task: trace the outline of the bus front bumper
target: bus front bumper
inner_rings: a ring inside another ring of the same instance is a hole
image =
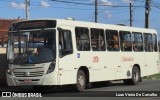
[[[16,77],[7,73],[6,76],[7,76],[7,80],[8,86],[22,86],[27,85],[25,86],[31,85],[29,86],[34,85],[59,85],[58,80],[58,76],[57,72],[53,72],[39,77]]]

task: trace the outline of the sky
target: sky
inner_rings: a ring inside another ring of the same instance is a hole
[[[76,20],[81,21],[85,21],[94,22],[94,13],[95,9],[94,2],[96,0],[30,0],[29,13],[29,17],[30,19],[43,18],[58,18],[63,19],[69,17],[73,18]],[[129,26],[130,24],[130,17],[129,6],[130,0],[98,0],[98,23],[115,24],[124,24]],[[27,18],[26,17],[25,8],[25,0],[0,0],[0,18],[15,19],[19,17],[23,19]],[[132,0],[133,8],[132,6],[133,12],[133,26],[136,27],[144,27],[145,15],[145,0]],[[155,29],[160,33],[160,0],[151,0],[151,4],[150,19],[149,27]],[[76,4],[79,3],[81,4]]]

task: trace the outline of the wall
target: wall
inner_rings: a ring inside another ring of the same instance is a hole
[[[0,48],[0,86],[2,86],[6,85],[6,63],[7,65],[6,56],[6,48]]]

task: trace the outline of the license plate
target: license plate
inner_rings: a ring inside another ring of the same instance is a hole
[[[32,83],[32,79],[26,79],[25,78],[24,83]]]

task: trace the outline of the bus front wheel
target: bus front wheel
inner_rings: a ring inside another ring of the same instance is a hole
[[[129,85],[137,85],[140,81],[140,71],[137,66],[134,66],[132,70],[132,78],[131,79],[127,79],[123,80],[124,82],[124,84]]]
[[[79,70],[77,74],[77,82],[75,86],[76,91],[81,92],[79,91],[84,91],[86,86],[86,78],[84,72],[81,70]]]

